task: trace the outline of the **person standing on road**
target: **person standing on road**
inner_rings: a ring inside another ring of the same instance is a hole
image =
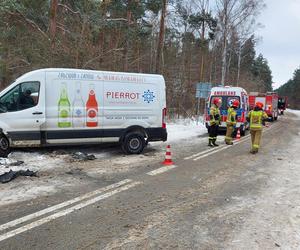
[[[257,153],[260,147],[260,143],[262,134],[262,128],[266,119],[268,119],[268,115],[262,110],[263,108],[263,103],[259,102],[257,102],[254,109],[248,113],[247,120],[250,124],[250,130],[252,147],[250,153],[255,154]]]
[[[220,109],[219,109],[222,104],[222,102],[221,98],[214,98],[213,103],[210,109],[210,117],[209,136],[209,142],[208,146],[212,147],[215,146],[220,146],[216,143],[218,132],[218,130],[220,123],[221,120]]]
[[[237,100],[234,100],[229,108],[227,113],[226,130],[225,143],[228,145],[233,145],[233,140],[232,135],[235,129],[236,125],[236,121],[237,115],[236,111],[238,108],[240,104],[241,103]]]

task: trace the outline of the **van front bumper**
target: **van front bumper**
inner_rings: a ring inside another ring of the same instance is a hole
[[[148,141],[167,141],[167,130],[164,128],[147,128],[146,130],[148,137]]]

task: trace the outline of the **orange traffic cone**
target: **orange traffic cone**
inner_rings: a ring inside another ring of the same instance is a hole
[[[236,138],[236,140],[240,140],[241,137],[240,130],[238,127]]]
[[[166,150],[165,158],[164,162],[161,163],[164,165],[172,165],[174,164],[172,160],[171,153],[171,149],[170,145],[167,145]]]

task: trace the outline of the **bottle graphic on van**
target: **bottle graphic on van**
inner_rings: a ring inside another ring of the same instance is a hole
[[[81,86],[80,82],[78,82],[76,83],[75,96],[73,102],[72,122],[73,127],[76,128],[83,128],[85,125],[85,111],[84,102],[81,95]]]
[[[86,126],[89,127],[97,127],[98,125],[98,104],[96,98],[95,92],[95,88],[94,84],[91,84],[90,87],[88,100],[86,104],[86,117],[87,115]]]
[[[67,85],[66,83],[62,83],[61,85],[60,98],[58,104],[58,127],[63,128],[71,127],[71,123],[70,112],[71,114],[70,102],[68,98],[67,89]]]

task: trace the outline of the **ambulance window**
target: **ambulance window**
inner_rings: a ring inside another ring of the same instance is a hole
[[[222,101],[222,106],[219,108],[222,110],[227,110],[231,105],[234,100],[238,100],[240,103],[240,97],[238,96],[212,96],[210,100],[210,106],[213,104],[213,100],[216,98],[220,98]]]
[[[40,83],[38,82],[25,82],[18,85],[12,89],[0,98],[0,112],[13,112],[23,110],[34,107],[38,104],[39,94]]]

